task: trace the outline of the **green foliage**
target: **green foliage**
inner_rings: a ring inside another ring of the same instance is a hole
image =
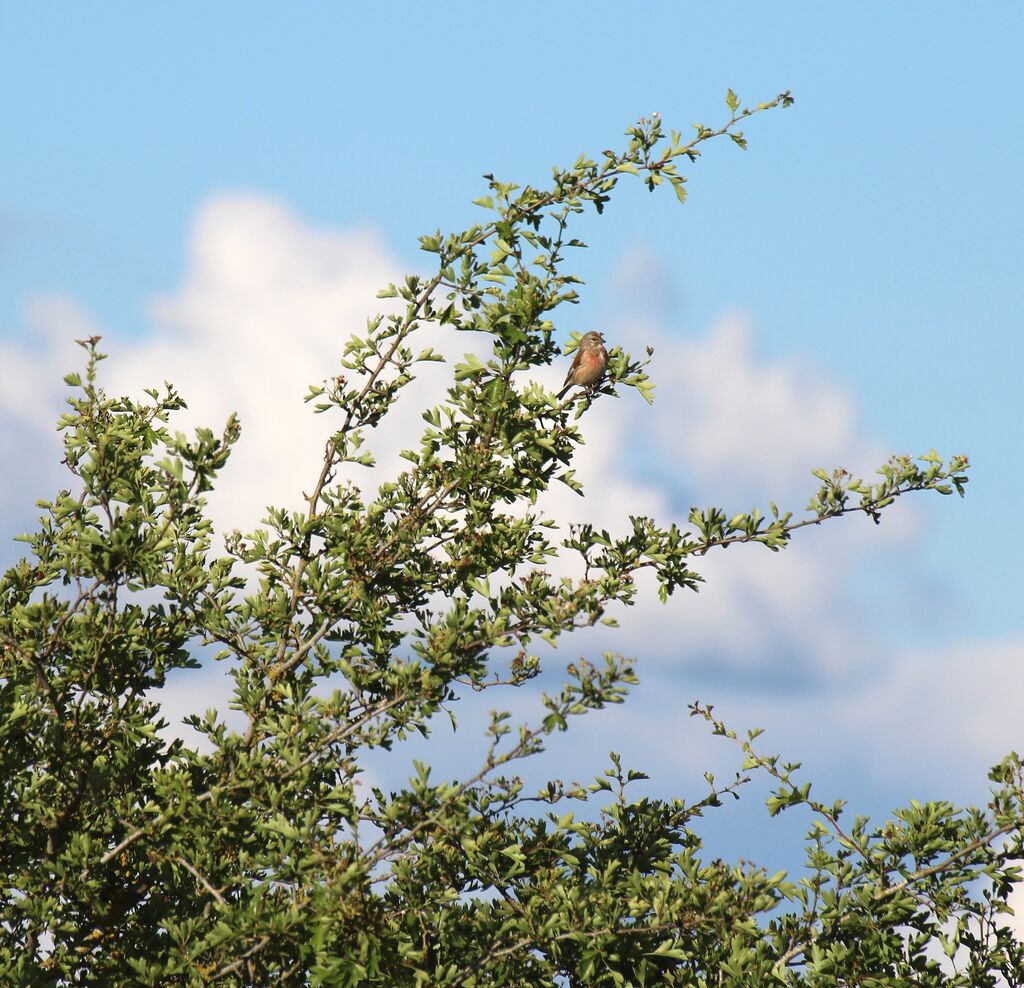
[[[571,466],[591,404],[631,387],[651,401],[647,362],[614,348],[605,381],[564,401],[521,374],[560,358],[553,313],[575,299],[580,280],[565,270],[571,219],[589,206],[601,212],[625,175],[686,195],[679,166],[695,161],[704,142],[724,136],[745,147],[739,121],[791,101],[788,94],[749,110],[729,91],[729,122],[686,139],[651,117],[628,130],[626,148],[555,171],[547,189],[520,188],[488,176],[487,222],[458,233],[420,239],[438,265],[432,278],[412,276],[380,293],[404,304],[398,314],[376,317],[345,345],[339,374],[308,397],[335,425],[302,513],[271,509],[258,531],[227,536],[224,555],[214,550],[204,500],[239,436],[238,423],[188,439],[169,426],[182,401],[170,386],[141,402],[108,397],[97,382],[97,340],[86,341],[86,376],[69,375],[69,410],[60,423],[73,488],[42,504],[39,531],[24,537],[29,553],[0,579],[0,785],[2,789],[0,972],[4,984],[569,985],[981,985],[1024,978],[1024,960],[1004,921],[1021,845],[1021,762],[1014,754],[993,773],[993,800],[985,810],[913,804],[878,831],[859,818],[841,828],[841,806],[816,803],[790,767],[743,744],[747,767],[776,779],[770,812],[801,805],[813,813],[807,876],[795,882],[753,866],[702,860],[698,821],[748,780],[745,773],[695,803],[632,798],[628,786],[642,776],[613,762],[589,787],[553,780],[534,793],[510,770],[581,716],[623,699],[636,678],[632,662],[618,655],[572,664],[537,722],[518,725],[496,710],[474,774],[439,781],[424,764],[397,793],[357,786],[367,753],[428,730],[461,694],[526,685],[541,671],[537,644],[608,619],[609,607],[635,601],[638,570],[654,573],[662,596],[701,585],[696,563],[709,550],[751,540],[778,551],[798,529],[859,510],[876,520],[896,498],[913,491],[963,492],[966,459],[892,458],[874,484],[823,471],[804,518],[777,509],[728,517],[720,509],[694,510],[685,529],[634,516],[618,536],[583,523],[561,534],[538,508],[537,497],[557,481],[583,493]],[[426,425],[403,470],[366,493],[350,479],[373,464],[363,444],[423,364],[441,359],[429,343],[439,331],[485,334],[491,354],[457,363],[442,401],[422,414]],[[208,742],[201,750],[160,736],[163,721],[150,693],[174,670],[195,670],[205,645],[228,665],[244,730],[230,730],[216,710],[188,721]],[[545,567],[558,556],[577,560],[581,577],[554,577]],[[585,822],[564,807],[593,800],[600,809]],[[694,706],[717,733],[729,734],[708,708]]]

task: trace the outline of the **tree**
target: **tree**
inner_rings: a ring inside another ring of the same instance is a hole
[[[258,531],[229,534],[220,553],[203,502],[240,435],[238,422],[188,438],[170,427],[183,402],[170,384],[139,401],[108,396],[100,386],[98,339],[85,340],[86,372],[66,377],[73,394],[60,423],[72,485],[47,502],[24,557],[0,581],[2,856],[1,973],[6,984],[639,985],[976,985],[1024,982],[1024,954],[1004,921],[1021,851],[1022,763],[1014,754],[992,771],[993,799],[985,809],[911,804],[880,829],[813,799],[793,766],[755,750],[757,731],[738,738],[704,705],[691,710],[744,749],[744,772],[767,772],[775,781],[769,812],[803,805],[813,813],[804,879],[701,858],[698,822],[749,777],[710,785],[699,803],[631,798],[629,785],[642,776],[617,760],[588,787],[556,781],[533,793],[510,771],[578,717],[622,701],[636,677],[633,662],[618,655],[572,663],[540,722],[513,726],[508,713],[494,713],[476,773],[438,782],[423,764],[398,793],[356,787],[366,753],[420,733],[460,695],[519,687],[539,675],[538,644],[608,619],[608,607],[635,600],[637,571],[654,573],[663,599],[679,588],[699,589],[702,554],[741,541],[782,550],[798,529],[862,511],[877,520],[895,499],[914,491],[963,492],[967,459],[893,457],[870,485],[841,471],[819,474],[807,515],[692,511],[685,528],[635,516],[616,535],[582,524],[555,532],[536,507],[536,496],[558,481],[583,494],[571,467],[592,403],[631,387],[651,401],[646,361],[613,348],[605,382],[561,400],[520,373],[560,358],[553,313],[576,298],[578,279],[564,269],[573,217],[592,206],[600,213],[626,175],[685,197],[684,165],[720,136],[746,146],[739,125],[752,114],[791,103],[788,93],[748,110],[729,91],[729,121],[685,138],[651,117],[628,129],[626,148],[555,171],[548,189],[520,188],[487,175],[486,223],[420,241],[436,258],[436,274],[387,287],[401,311],[374,319],[344,346],[342,374],[311,391],[310,400],[336,423],[301,514],[272,508]],[[363,440],[392,408],[420,363],[438,360],[429,333],[483,333],[492,353],[459,362],[404,471],[365,494],[352,479],[373,464]],[[162,738],[160,709],[149,695],[174,670],[195,670],[204,644],[228,664],[245,731],[230,731],[216,710],[190,720],[210,750]],[[576,559],[581,576],[557,579],[544,568],[555,557]],[[605,799],[601,813],[584,823],[565,807]]]

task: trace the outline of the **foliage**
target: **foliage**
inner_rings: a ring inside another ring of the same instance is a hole
[[[791,767],[742,743],[747,765],[776,779],[770,812],[802,804],[814,814],[806,877],[796,882],[753,866],[701,860],[696,821],[746,781],[714,782],[699,803],[631,798],[629,784],[643,775],[613,764],[588,787],[554,781],[533,793],[509,770],[580,716],[622,700],[635,678],[633,662],[617,655],[571,664],[539,722],[517,725],[496,711],[475,774],[437,782],[423,765],[398,793],[357,786],[367,753],[421,733],[461,694],[522,686],[539,676],[538,644],[608,619],[608,608],[635,600],[639,570],[655,574],[662,596],[701,585],[695,565],[708,550],[750,540],[780,550],[799,528],[858,511],[877,519],[896,498],[913,491],[964,491],[966,459],[893,457],[872,485],[841,472],[821,473],[807,513],[693,511],[685,528],[634,516],[618,536],[583,523],[559,534],[536,504],[554,481],[583,493],[571,467],[591,404],[631,387],[651,401],[646,362],[614,348],[606,381],[563,402],[521,373],[561,358],[553,312],[576,299],[578,279],[564,270],[571,219],[591,206],[601,213],[625,175],[686,195],[683,166],[718,136],[746,146],[738,125],[752,114],[792,102],[787,94],[748,110],[729,92],[730,120],[685,139],[652,117],[629,129],[626,148],[555,171],[548,189],[520,188],[488,176],[487,221],[455,234],[422,237],[437,272],[386,288],[402,309],[376,318],[344,347],[341,373],[309,394],[335,426],[302,513],[272,509],[257,532],[230,535],[217,553],[204,501],[239,436],[238,422],[188,438],[171,430],[182,400],[170,385],[140,401],[108,396],[99,384],[97,340],[83,341],[88,360],[60,423],[73,487],[46,503],[25,557],[0,580],[0,784],[2,791],[0,970],[4,984],[641,985],[979,985],[1024,979],[1024,956],[1004,924],[1021,839],[1022,763],[1013,755],[993,772],[994,798],[985,810],[913,804],[875,831],[860,817],[844,830],[840,806],[815,803]],[[485,335],[491,356],[461,361],[403,470],[366,494],[351,479],[373,461],[364,444],[423,363],[441,359],[429,342],[458,331]],[[245,730],[231,731],[215,710],[189,721],[208,743],[200,749],[165,739],[153,691],[171,674],[191,676],[201,647],[213,645],[230,670]],[[566,803],[608,800],[586,823],[565,810]],[[557,558],[576,560],[580,577],[555,577],[544,567]],[[693,707],[719,733],[729,733],[708,707]]]

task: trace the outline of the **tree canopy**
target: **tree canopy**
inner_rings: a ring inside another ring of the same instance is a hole
[[[693,510],[683,525],[629,516],[614,533],[581,522],[561,531],[538,507],[538,497],[556,482],[584,494],[572,467],[592,405],[632,387],[651,403],[650,355],[612,348],[604,382],[560,399],[528,374],[563,357],[556,316],[580,291],[566,259],[583,244],[569,233],[578,213],[602,210],[627,178],[686,197],[685,171],[707,142],[727,138],[743,149],[746,118],[793,102],[788,93],[748,109],[729,91],[726,122],[682,135],[652,116],[628,129],[624,146],[555,170],[547,188],[520,187],[486,175],[485,220],[463,231],[420,238],[436,269],[381,291],[397,305],[343,345],[340,374],[311,389],[309,401],[333,423],[318,477],[295,479],[306,500],[302,512],[271,508],[257,529],[216,540],[205,502],[241,433],[237,420],[187,436],[173,428],[184,401],[170,383],[136,400],[104,392],[97,339],[85,340],[85,371],[68,375],[68,410],[59,421],[70,485],[47,502],[22,558],[0,579],[0,790],[2,794],[0,972],[5,984],[271,985],[990,985],[1024,983],[1024,953],[1008,924],[1006,898],[1020,877],[1023,765],[1014,753],[991,772],[992,800],[983,808],[910,803],[880,827],[813,798],[797,767],[759,749],[757,730],[737,735],[702,703],[690,710],[743,749],[742,773],[723,784],[710,775],[699,802],[632,797],[631,784],[644,776],[615,757],[589,786],[553,780],[533,792],[514,771],[578,718],[624,700],[637,675],[634,661],[617,653],[571,662],[535,723],[494,712],[473,773],[443,780],[422,763],[397,792],[359,785],[367,754],[428,730],[458,697],[503,693],[537,679],[551,644],[636,599],[640,571],[653,573],[663,600],[680,588],[699,591],[702,556],[737,542],[783,550],[798,530],[864,512],[877,522],[897,498],[915,492],[964,493],[967,459],[893,456],[871,481],[821,470],[804,513],[770,507],[730,517],[720,509]],[[702,857],[701,822],[754,772],[773,779],[770,814],[802,805],[811,815],[802,877]],[[470,332],[490,350],[456,363],[400,473],[380,477],[365,443],[424,363],[440,360],[439,338]],[[233,681],[232,707],[245,718],[237,731],[214,709],[188,720],[205,744],[168,739],[153,689],[199,669],[203,646],[213,646]],[[578,576],[552,575],[554,560],[571,561]]]

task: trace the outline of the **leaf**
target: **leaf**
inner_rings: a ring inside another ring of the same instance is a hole
[[[460,381],[465,379],[485,372],[486,368],[475,354],[469,353],[464,354],[465,362],[457,364],[455,370],[455,380]]]

